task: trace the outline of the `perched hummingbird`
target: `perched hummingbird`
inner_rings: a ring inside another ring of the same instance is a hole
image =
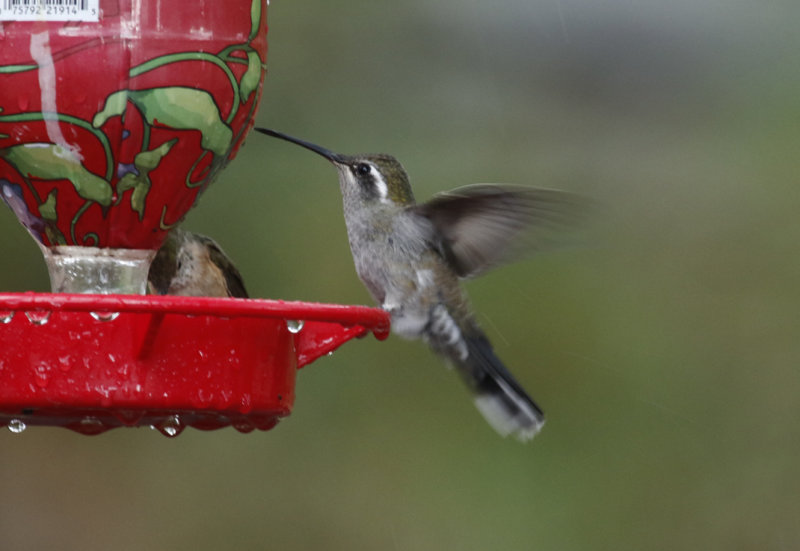
[[[208,237],[175,227],[170,233],[152,261],[148,276],[149,288],[153,294],[170,295],[248,298],[241,275],[230,259],[214,240]]]
[[[507,259],[513,240],[532,226],[559,225],[575,198],[564,192],[515,186],[474,185],[441,194],[424,204],[416,204],[406,171],[393,156],[382,154],[342,155],[308,142],[266,128],[255,128],[258,132],[292,142],[319,154],[334,164],[338,171],[348,237],[357,273],[375,300],[390,313],[393,331],[404,338],[422,338],[439,355],[452,364],[475,395],[475,404],[492,427],[504,436],[512,434],[522,441],[532,438],[544,424],[543,412],[514,378],[495,354],[489,341],[474,318],[459,279],[477,275]]]

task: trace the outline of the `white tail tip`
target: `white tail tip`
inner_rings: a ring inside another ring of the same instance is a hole
[[[512,413],[504,401],[505,395],[482,394],[475,397],[474,403],[486,420],[501,436],[505,437],[512,434],[519,440],[523,442],[531,440],[542,428],[545,421],[538,412],[521,410]]]

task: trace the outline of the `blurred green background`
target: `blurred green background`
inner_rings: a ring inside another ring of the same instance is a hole
[[[0,547],[4,550],[396,550],[787,550],[800,548],[800,222],[800,75],[797,1],[518,0],[274,1],[270,7],[269,73],[257,122],[344,152],[387,151],[404,161],[420,201],[441,190],[476,182],[514,182],[582,191],[603,205],[586,245],[540,255],[467,284],[480,318],[501,355],[549,414],[544,432],[527,445],[497,437],[476,412],[461,385],[420,343],[368,339],[354,342],[299,372],[295,413],[268,433],[186,431],[173,440],[146,429],[118,430],[91,438],[60,429],[31,428],[20,435],[0,432]],[[323,159],[284,143],[252,134],[237,158],[190,214],[185,226],[214,236],[238,263],[253,296],[344,303],[370,303],[350,260],[335,172]],[[0,253],[9,267],[0,274],[1,290],[48,290],[41,254],[8,210],[0,210]]]

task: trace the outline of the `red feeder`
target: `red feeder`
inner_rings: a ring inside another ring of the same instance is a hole
[[[188,426],[207,429],[233,425],[239,430],[268,429],[290,412],[294,400],[294,371],[352,338],[372,331],[381,339],[388,333],[387,314],[371,308],[250,300],[143,296],[150,261],[171,227],[177,224],[241,147],[260,100],[267,53],[266,0],[159,2],[144,0],[89,0],[60,8],[34,2],[32,6],[0,5],[0,195],[42,248],[54,292],[67,294],[0,294],[0,420],[17,432],[27,424],[61,425],[92,435],[116,426],[153,425],[169,436]]]
[[[86,9],[71,8],[64,13],[31,1],[37,8],[0,8],[1,17],[34,19],[0,21],[0,190],[3,198],[41,246],[50,271],[54,292],[143,293],[150,259],[166,236],[166,232],[181,220],[200,195],[237,152],[251,126],[260,99],[266,60],[266,6],[263,0],[160,2],[145,0],[85,0]],[[106,266],[99,274],[98,263]]]
[[[160,296],[11,293],[0,295],[0,331],[4,338],[0,359],[0,422],[17,432],[29,424],[61,425],[85,434],[96,434],[115,427],[149,425],[172,437],[184,428],[215,429],[231,425],[241,432],[271,429],[280,418],[290,413],[294,400],[295,370],[334,350],[348,340],[373,332],[380,340],[388,336],[388,314],[375,308],[277,301]]]

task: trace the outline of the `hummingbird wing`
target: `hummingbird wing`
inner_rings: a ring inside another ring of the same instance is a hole
[[[530,238],[524,248],[528,250],[541,249],[553,232],[573,225],[577,220],[577,207],[581,202],[576,195],[558,190],[506,185],[477,184],[460,188],[434,196],[429,202],[411,207],[432,222],[439,240],[436,244],[439,251],[454,271],[462,278],[477,276],[515,256],[515,244],[519,245],[524,235]]]
[[[242,276],[230,259],[213,239],[203,236],[208,248],[210,258],[214,264],[220,268],[226,282],[229,296],[236,298],[250,298],[245,288]]]

